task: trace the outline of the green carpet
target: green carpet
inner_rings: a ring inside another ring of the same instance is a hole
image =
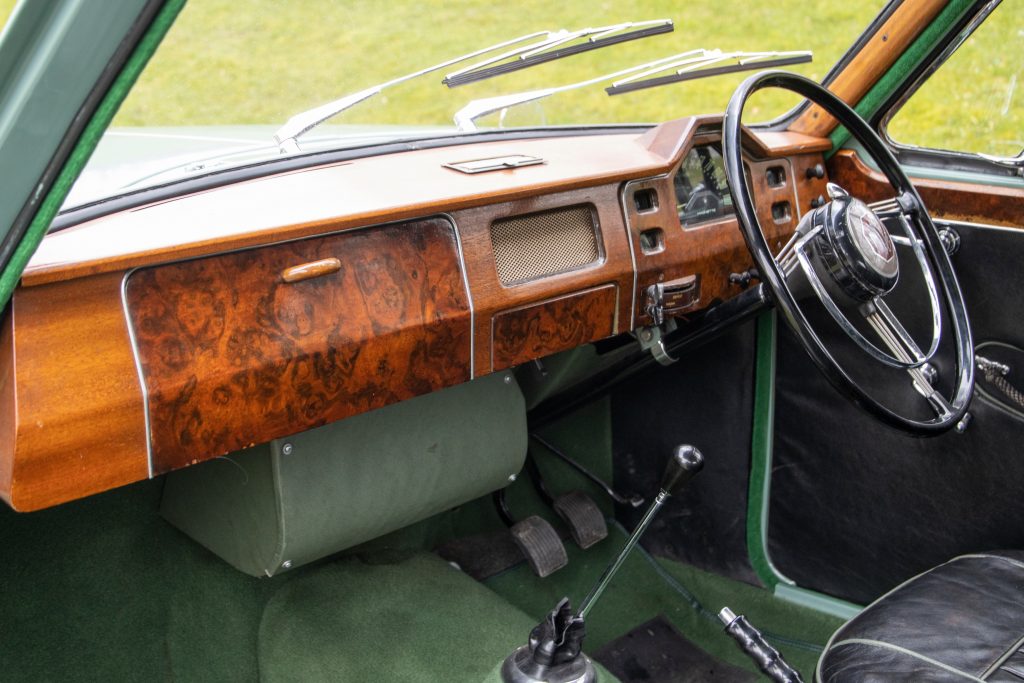
[[[395,565],[367,565],[356,559],[336,561],[292,582],[277,592],[267,605],[260,628],[259,649],[261,680],[273,683],[279,681],[393,681],[398,682],[481,681],[497,663],[524,641],[535,621],[435,556],[422,554]]]
[[[765,590],[730,580],[675,562],[653,558],[640,550],[630,557],[588,618],[586,649],[592,651],[659,614],[664,614],[689,639],[713,656],[752,671],[757,669],[738,649],[712,615],[727,604],[738,614],[744,614],[769,636],[788,661],[810,680],[821,647],[842,621],[780,600]],[[524,564],[487,580],[487,586],[530,615],[537,615],[550,608],[562,596],[567,595],[577,605],[626,539],[626,533],[618,525],[610,526],[609,538],[586,552],[568,544],[569,566],[543,580],[537,579]]]
[[[256,640],[261,602],[276,583],[245,577],[176,531],[156,515],[161,482],[147,482],[39,513],[20,515],[0,504],[0,547],[5,548],[0,569],[0,677],[5,681],[122,681],[183,680],[252,681],[257,679]]]
[[[173,528],[156,514],[162,482],[153,480],[42,512],[21,516],[0,504],[0,544],[5,550],[0,567],[0,681],[316,681],[446,681],[479,683],[494,675],[502,659],[525,639],[538,618],[529,616],[435,556],[414,548],[428,542],[447,524],[447,515],[409,529],[399,542],[366,554],[373,565],[355,557],[333,559],[268,579],[256,579],[240,573]]]
[[[430,683],[436,681],[475,682],[493,678],[502,660],[524,641],[538,619],[526,615],[495,594],[435,556],[421,553],[395,565],[368,565],[355,558],[335,561],[289,583],[277,592],[266,607],[260,628],[259,655],[261,681],[272,683],[283,681],[376,681]],[[601,681],[614,681],[606,672]]]

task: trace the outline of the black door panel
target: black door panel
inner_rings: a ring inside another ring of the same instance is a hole
[[[1002,548],[1024,548],[1024,423],[992,401],[976,396],[970,411],[973,419],[966,431],[921,440],[882,426],[842,398],[816,371],[787,330],[779,330],[774,452],[769,523],[769,553],[779,570],[802,586],[857,602],[867,602],[909,577],[961,553]],[[994,341],[1024,349],[1024,298],[1020,294],[1019,267],[1024,261],[1024,231],[957,225],[962,245],[953,259],[967,302],[976,344]],[[1024,390],[1024,364],[1022,360],[1007,377]],[[991,393],[982,375],[978,376],[982,387]]]

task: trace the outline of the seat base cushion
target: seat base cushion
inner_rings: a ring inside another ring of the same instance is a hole
[[[912,681],[929,682],[974,680],[1024,683],[1024,551],[1003,551],[984,554],[964,555],[909,580],[873,603],[834,634],[819,661],[817,677],[821,683],[838,683],[842,681]]]

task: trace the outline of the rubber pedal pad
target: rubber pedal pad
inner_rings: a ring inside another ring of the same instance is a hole
[[[608,536],[608,531],[604,515],[593,499],[585,493],[578,491],[573,491],[558,497],[552,504],[556,512],[566,523],[574,540],[581,549],[588,549]]]
[[[538,516],[533,515],[514,524],[510,529],[511,533],[516,544],[526,557],[534,573],[539,577],[543,578],[569,564],[565,548],[558,534],[549,522]]]

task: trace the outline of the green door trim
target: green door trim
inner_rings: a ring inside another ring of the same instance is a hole
[[[776,312],[772,310],[758,316],[756,334],[755,384],[752,436],[752,453],[749,486],[746,536],[748,553],[752,566],[760,579],[768,588],[773,589],[778,585],[796,585],[793,581],[781,573],[772,563],[767,548],[767,524],[770,493],[770,471],[772,459],[772,446],[775,392],[774,387],[775,378]]]
[[[757,320],[755,370],[755,386],[746,534],[748,555],[752,566],[759,579],[780,599],[848,620],[861,611],[862,606],[797,586],[795,582],[787,577],[772,563],[767,544],[774,430],[777,330],[776,312],[772,310],[761,314]]]
[[[6,305],[18,283],[23,271],[42,240],[70,190],[120,106],[184,5],[186,0],[167,0],[157,12],[94,111],[53,182],[28,225],[0,275],[0,308]]]

